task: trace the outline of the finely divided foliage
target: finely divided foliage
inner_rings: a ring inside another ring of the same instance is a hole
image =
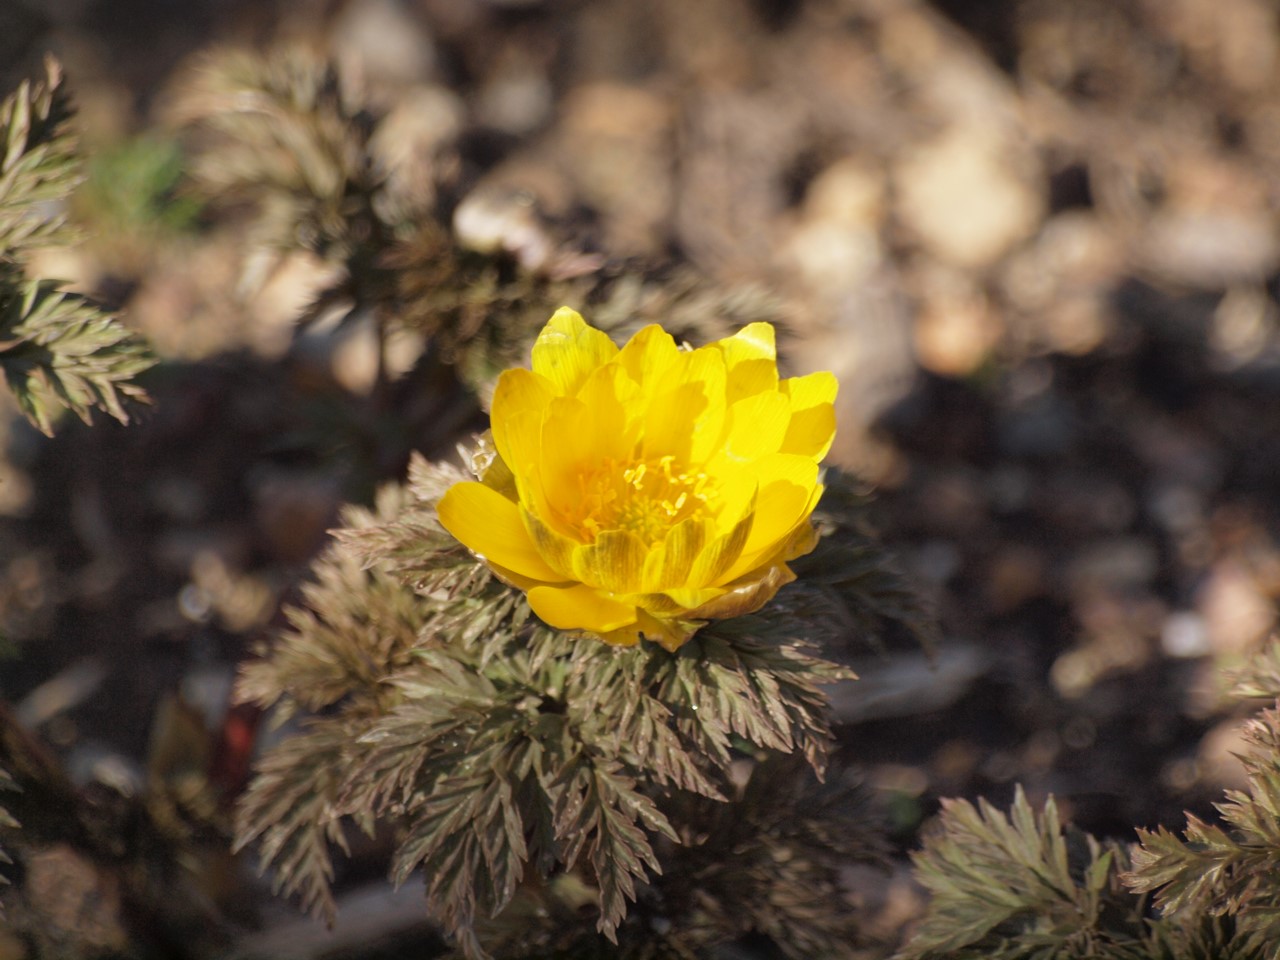
[[[989,957],[1013,960],[1036,958],[1086,958],[1100,956],[1111,946],[1137,944],[1142,922],[1126,915],[1128,897],[1117,883],[1112,865],[1125,857],[1123,849],[1113,844],[1105,845],[1082,833],[1064,833],[1052,798],[1039,816],[1033,811],[1019,787],[1009,816],[980,800],[977,806],[963,800],[945,801],[939,823],[915,858],[917,877],[933,896],[926,916],[899,958],[905,959]]]
[[[943,812],[915,858],[916,876],[933,897],[926,914],[895,960],[1110,960],[1275,960],[1277,943],[1267,910],[1234,915],[1210,908],[1204,900],[1153,917],[1148,899],[1125,889],[1152,885],[1133,881],[1149,871],[1143,864],[1149,852],[1094,838],[1060,822],[1052,796],[1038,815],[1019,789],[1008,815],[979,799],[977,807],[965,800],[943,801]],[[1254,885],[1266,889],[1270,873],[1253,873]]]
[[[1245,739],[1256,751],[1241,758],[1247,774],[1247,789],[1226,791],[1226,801],[1216,806],[1226,824],[1211,824],[1189,814],[1183,839],[1163,827],[1153,831],[1138,830],[1140,846],[1134,849],[1132,870],[1125,880],[1138,892],[1155,891],[1156,901],[1167,916],[1209,915],[1234,918],[1240,940],[1262,950],[1268,958],[1280,957],[1280,833],[1280,711],[1269,708],[1245,726]],[[1267,656],[1274,659],[1274,648]]]
[[[65,240],[65,223],[60,215],[35,215],[38,205],[52,205],[56,210],[80,180],[75,140],[70,124],[73,112],[63,87],[60,68],[51,60],[46,62],[46,77],[42,83],[23,82],[0,106],[0,125],[3,153],[0,157],[0,249],[12,256],[15,251]]]
[[[66,408],[88,422],[92,408],[102,409],[121,422],[128,422],[123,400],[145,398],[145,392],[130,381],[155,362],[146,347],[118,323],[116,319],[77,294],[65,292],[57,282],[30,277],[25,268],[27,253],[34,247],[68,242],[72,238],[64,223],[64,206],[80,177],[75,138],[70,127],[72,112],[57,65],[49,60],[43,83],[24,83],[0,105],[0,368],[24,415],[45,434],[52,433],[55,408]]]
[[[1051,797],[1040,816],[1033,812],[1019,789],[1009,816],[980,801],[977,807],[965,801],[945,801],[942,816],[916,858],[917,876],[933,896],[926,916],[900,955],[900,960],[968,960],[972,958],[1099,958],[1103,960],[1278,960],[1280,947],[1280,709],[1266,709],[1246,724],[1243,735],[1253,750],[1244,760],[1247,788],[1227,791],[1225,802],[1217,805],[1223,821],[1213,824],[1191,814],[1182,836],[1164,828],[1137,831],[1139,843],[1127,848],[1061,826]],[[1243,698],[1274,697],[1280,687],[1280,643],[1274,642],[1234,676],[1234,694]]]
[[[0,830],[15,829],[19,826],[18,822],[0,805]],[[12,778],[5,769],[0,768],[0,792],[14,790],[16,786]],[[2,846],[0,846],[0,864],[6,864],[12,862]],[[0,874],[0,884],[5,884],[9,881]],[[3,916],[3,907],[0,903],[0,916]]]
[[[946,801],[936,826],[915,858],[918,878],[933,896],[925,917],[895,960],[1202,960],[1273,960],[1276,947],[1242,929],[1238,919],[1200,910],[1151,919],[1146,900],[1125,890],[1130,853],[1119,843],[1099,840],[1060,823],[1052,797],[1037,815],[1019,788],[1008,816],[981,800],[977,806],[962,800]]]
[[[414,162],[397,162],[387,144],[400,141],[392,117],[359,96],[359,82],[340,75],[333,64],[294,47],[264,55],[226,49],[205,59],[180,88],[173,115],[187,127],[191,188],[205,200],[249,214],[244,284],[250,288],[270,275],[270,264],[285,253],[302,251],[325,259],[336,276],[299,315],[302,326],[337,314],[346,319],[372,315],[383,334],[402,328],[429,339],[437,376],[452,374],[478,390],[488,389],[499,372],[526,359],[530,342],[556,303],[591,303],[595,319],[615,336],[631,332],[648,321],[660,321],[671,334],[704,343],[755,321],[777,319],[780,304],[758,289],[716,290],[684,268],[634,270],[620,263],[607,266],[546,236],[547,262],[526,264],[507,250],[480,252],[460,245],[449,225],[453,208],[439,200],[455,191],[456,159],[413,150]],[[522,215],[530,213],[521,199],[515,205]]]
[[[435,500],[458,479],[457,470],[418,459],[406,488],[384,492],[375,511],[352,510],[284,633],[241,677],[240,696],[290,712],[320,710],[297,736],[268,754],[239,810],[239,844],[260,839],[278,885],[321,914],[332,916],[330,845],[342,846],[343,823],[370,830],[376,821],[396,823],[401,839],[391,870],[398,883],[422,871],[429,909],[468,957],[484,957],[508,918],[534,898],[590,897],[598,909],[598,930],[628,956],[647,956],[629,932],[628,903],[677,905],[698,898],[680,864],[714,850],[732,871],[736,848],[762,856],[798,842],[809,852],[794,867],[807,878],[835,884],[834,854],[817,850],[843,842],[865,859],[879,856],[864,815],[856,830],[831,807],[814,806],[803,841],[777,828],[735,848],[689,827],[738,792],[729,773],[745,745],[798,755],[821,772],[830,738],[821,684],[848,674],[808,649],[785,603],[705,628],[674,653],[648,642],[624,649],[546,627],[531,616],[522,592],[502,583],[438,527]],[[728,876],[716,921],[697,922],[707,945],[754,929],[802,944],[835,942],[839,901],[820,908],[780,886],[790,875],[771,860],[753,881],[772,910],[748,917],[734,907]],[[851,515],[823,522],[831,542],[857,536]],[[831,602],[858,604],[857,590],[842,593],[833,572]],[[788,824],[803,819],[785,804]],[[659,876],[674,863],[676,880]]]

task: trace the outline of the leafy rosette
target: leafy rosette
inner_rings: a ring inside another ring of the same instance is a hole
[[[658,324],[643,328],[621,349],[571,309],[560,308],[542,330],[532,350],[532,369],[507,369],[497,381],[491,409],[493,455],[478,465],[479,482],[457,482],[440,501],[437,512],[442,525],[509,583],[527,592],[530,607],[545,623],[560,629],[589,632],[613,644],[633,644],[643,636],[674,651],[708,620],[756,611],[795,577],[786,563],[810,551],[817,541],[810,517],[823,491],[818,465],[834,439],[836,378],[827,372],[780,380],[776,360],[774,329],[767,323],[752,323],[732,336],[697,349],[682,349]]]

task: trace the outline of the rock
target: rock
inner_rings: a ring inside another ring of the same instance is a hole
[[[1149,222],[1141,248],[1145,266],[1177,282],[1208,289],[1214,289],[1245,281],[1261,281],[1280,264],[1280,246],[1270,214],[1264,208],[1253,212],[1234,211],[1160,211]]]
[[[437,67],[438,56],[433,41],[420,20],[410,14],[410,6],[393,0],[356,0],[348,4],[333,25],[331,34],[334,54],[344,75],[357,78],[376,96],[384,96],[403,87],[430,79]]]
[[[1192,611],[1181,611],[1169,614],[1161,631],[1161,648],[1166,655],[1177,658],[1192,658],[1204,656],[1212,652],[1207,624],[1202,616]]]
[[[797,226],[788,238],[782,252],[784,264],[793,267],[799,280],[817,296],[828,301],[837,300],[851,288],[865,284],[882,264],[883,254],[878,235],[873,229],[849,225],[833,219],[823,218],[804,222]]]
[[[1265,0],[1171,0],[1154,8],[1162,14],[1163,26],[1181,42],[1190,62],[1206,73],[1226,81],[1227,85],[1242,93],[1263,93],[1274,80],[1280,49],[1280,24],[1274,4]]]
[[[1246,789],[1248,785],[1245,769],[1239,758],[1239,754],[1248,754],[1252,749],[1243,736],[1243,727],[1238,719],[1228,719],[1217,724],[1207,732],[1201,740],[1196,753],[1196,768],[1201,782],[1219,789]]]
[[[293,252],[278,260],[273,252],[268,251],[246,266],[245,287],[250,290],[258,289],[248,304],[253,323],[245,332],[256,352],[268,358],[279,358],[290,348],[297,330],[297,322],[304,309],[315,302],[321,292],[335,282],[341,274],[341,268],[309,253]]]
[[[1094,213],[1073,209],[1050,218],[1032,242],[1012,254],[999,275],[1000,290],[1018,314],[1016,333],[1024,333],[1033,346],[1075,355],[1087,354],[1104,343],[1115,321],[1107,294],[1119,278],[1125,263],[1125,253],[1114,232]]]
[[[1216,364],[1220,369],[1232,370],[1245,365],[1258,358],[1273,341],[1273,332],[1276,328],[1277,314],[1276,306],[1263,285],[1251,283],[1230,288],[1213,313],[1209,334],[1209,344],[1215,355]]]
[[[968,269],[980,269],[991,265],[1013,247],[1033,234],[1043,214],[1045,188],[1038,173],[1030,177],[1017,170],[1014,150],[999,131],[977,123],[954,126],[932,141],[909,152],[893,171],[898,200],[896,211],[903,224],[928,252],[944,261]]]
[[[983,579],[987,602],[991,612],[998,616],[1008,613],[1031,599],[1044,595],[1047,591],[1046,572],[1048,565],[1044,552],[1034,547],[1022,544],[1011,543],[1002,546],[990,561]]]
[[[1003,319],[982,292],[959,276],[951,276],[950,280],[937,283],[930,276],[922,286],[925,299],[916,317],[913,332],[913,340],[917,362],[925,369],[943,376],[964,377],[973,374],[985,363],[1001,340],[1004,330]]]
[[[1124,591],[1147,586],[1153,581],[1160,568],[1159,554],[1154,543],[1142,537],[1114,537],[1093,541],[1077,552],[1068,565],[1066,578],[1074,594],[1079,595],[1100,591]]]
[[[589,83],[569,91],[561,102],[562,117],[558,126],[559,150],[565,167],[584,200],[605,217],[605,247],[615,255],[650,255],[660,250],[667,239],[667,221],[670,215],[674,188],[671,149],[675,117],[669,100],[640,86],[614,83]]]
[[[843,681],[828,688],[833,713],[838,723],[851,723],[895,717],[913,716],[945,709],[962,697],[976,680],[985,674],[990,664],[990,657],[977,646],[954,643],[941,647],[933,656],[922,653],[899,654],[878,657],[853,665],[860,678],[856,681]]]
[[[435,198],[435,181],[447,173],[441,166],[451,162],[449,158],[464,128],[465,108],[459,96],[441,85],[419,85],[401,93],[388,115],[378,124],[370,144],[371,150],[386,171],[392,189],[400,199],[407,199],[415,209],[427,210]]]
[[[513,256],[528,270],[537,270],[547,264],[553,253],[553,241],[542,220],[534,194],[499,183],[482,183],[468,194],[454,211],[452,227],[457,243],[464,248],[488,255],[504,252]]]
[[[1264,594],[1256,580],[1242,562],[1233,558],[1228,558],[1216,563],[1197,596],[1197,607],[1207,627],[1209,647],[1218,655],[1243,655],[1255,650],[1276,625],[1276,613],[1272,599]]]
[[[477,121],[491,128],[515,137],[525,136],[544,126],[552,115],[554,93],[545,65],[527,56],[514,54],[505,58],[488,78],[477,94],[475,102],[475,116]]]

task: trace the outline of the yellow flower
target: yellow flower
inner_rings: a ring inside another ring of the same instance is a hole
[[[817,465],[833,441],[836,379],[830,372],[779,380],[772,325],[753,322],[737,334],[696,350],[681,349],[658,324],[643,328],[621,349],[573,310],[560,308],[541,332],[532,351],[532,370],[507,369],[496,384],[490,415],[495,456],[476,482],[457,483],[438,502],[441,524],[509,583],[526,591],[533,612],[552,627],[591,632],[611,643],[634,644],[642,635],[674,651],[707,620],[756,611],[794,577],[786,562],[810,551],[817,540],[809,518],[822,492]]]

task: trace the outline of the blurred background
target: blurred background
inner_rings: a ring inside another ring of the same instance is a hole
[[[1128,839],[1134,826],[1177,825],[1241,780],[1235,717],[1221,695],[1221,674],[1270,635],[1280,586],[1280,16],[1271,0],[347,0],[0,0],[0,89],[37,74],[46,51],[61,58],[79,107],[87,179],[71,212],[87,239],[38,265],[118,310],[164,360],[144,381],[155,402],[131,425],[62,423],[48,440],[7,411],[0,424],[0,699],[79,789],[129,797],[190,774],[241,784],[246,753],[227,699],[236,666],[278,621],[345,501],[368,501],[376,484],[398,477],[411,448],[440,456],[485,420],[472,396],[422,365],[425,338],[404,335],[381,356],[375,328],[362,320],[297,329],[297,319],[334,278],[334,265],[316,250],[258,250],[245,208],[207,202],[187,182],[194,155],[219,160],[186,123],[184,91],[219,49],[309,50],[334,60],[348,98],[385,118],[371,151],[392,175],[419,178],[422,205],[460,245],[554,278],[702,285],[727,302],[752,302],[785,327],[784,357],[792,372],[833,369],[842,381],[834,462],[874,486],[873,520],[907,571],[936,604],[943,637],[935,662],[898,637],[856,664],[863,681],[835,692],[845,758],[865,769],[906,852],[940,796],[1054,796],[1087,830]],[[47,923],[94,929],[109,944],[118,920],[100,882],[51,853],[24,881],[64,892]],[[920,909],[904,868],[897,877],[849,877],[887,940]],[[209,854],[208,900],[225,905],[247,868]],[[246,928],[295,930],[288,904],[237,906]],[[344,881],[355,887],[379,873],[356,857]],[[419,906],[384,903],[389,929]]]

